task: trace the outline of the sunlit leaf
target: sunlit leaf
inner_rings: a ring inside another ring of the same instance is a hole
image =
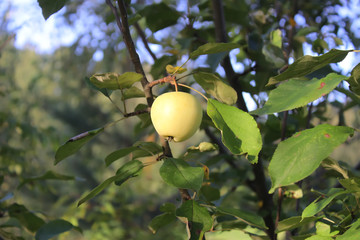
[[[65,6],[65,3],[69,0],[38,0],[39,6],[42,8],[42,12],[43,16],[45,19],[46,20],[53,14],[57,12]]]
[[[240,48],[240,45],[236,43],[206,43],[194,51],[190,53],[190,58],[194,58],[199,56],[201,55],[218,53],[222,52],[226,52],[232,50],[236,48]]]
[[[303,218],[300,216],[294,216],[296,217],[291,217],[283,220],[279,222],[277,227],[276,232],[277,233],[284,231],[288,231],[302,226],[307,224],[312,223],[317,220],[323,217],[311,217]]]
[[[173,187],[188,189],[199,190],[203,182],[204,172],[202,167],[191,167],[188,163],[181,159],[169,158],[165,158],[163,164],[160,169],[160,174],[163,180],[170,185],[175,186]]]
[[[213,224],[213,220],[208,211],[205,207],[201,206],[194,200],[190,200],[183,202],[183,203],[176,211],[176,215],[178,216],[187,218],[190,223],[191,221],[191,238],[189,239],[199,239],[199,236],[201,231],[205,232],[210,230],[211,229]]]
[[[249,225],[263,229],[267,229],[267,228],[263,219],[263,218],[256,213],[253,213],[246,211],[238,209],[231,208],[217,207],[216,210],[220,213],[233,216]]]
[[[206,92],[214,97],[221,102],[231,105],[235,104],[237,100],[237,94],[235,90],[230,86],[223,82],[219,77],[212,73],[203,72],[199,72],[194,74],[194,78],[196,81]]]
[[[256,163],[258,159],[258,155],[262,147],[262,139],[256,122],[252,116],[245,112],[235,107],[224,104],[212,99],[209,99],[207,109],[207,113],[211,118],[215,125],[221,132],[222,136],[222,140],[226,147],[234,154],[246,154],[247,158],[253,163]]]
[[[193,146],[189,147],[187,151],[190,152],[207,152],[214,151],[218,150],[218,146],[216,144],[208,142],[202,142],[197,146]]]
[[[270,40],[273,45],[281,49],[282,47],[282,33],[280,29],[275,29],[277,30],[272,31],[270,36]]]
[[[26,227],[29,231],[34,232],[36,232],[44,223],[45,225],[45,221],[28,210],[25,206],[15,203],[8,207],[8,210],[9,216],[18,219],[20,223],[21,221],[22,226]]]
[[[336,63],[342,61],[346,57],[349,52],[352,52],[352,50],[341,50],[333,49],[328,52],[320,56],[314,56],[306,55],[297,59],[294,63],[289,66],[284,72],[274,77],[271,77],[267,85],[272,85],[285,80],[293,78],[298,78],[309,74],[331,63]]]
[[[272,193],[277,187],[289,185],[305,178],[318,168],[322,160],[329,156],[336,147],[345,141],[348,137],[354,133],[354,129],[342,126],[333,126],[326,124],[319,125],[314,128],[305,130],[297,133],[279,144],[270,162],[269,168],[269,172],[272,182],[272,187],[270,191]]]
[[[38,240],[47,240],[60,234],[71,230],[73,227],[73,225],[69,222],[64,220],[58,219],[59,220],[54,220],[49,222],[45,224],[36,232],[35,239]]]
[[[360,63],[354,67],[351,73],[351,75],[347,80],[350,85],[350,90],[356,94],[360,96]]]
[[[38,177],[26,178],[23,179],[17,188],[19,189],[24,185],[29,183],[33,183],[34,181],[47,180],[73,180],[76,178],[73,176],[65,175],[54,172],[50,170],[43,175]]]
[[[303,210],[302,214],[302,218],[311,217],[313,216],[324,209],[324,208],[330,204],[332,200],[341,195],[350,193],[348,191],[341,189],[331,189],[330,191],[324,199],[319,199],[319,198],[314,201]]]
[[[360,239],[360,230],[359,232],[360,224],[360,219],[358,219],[353,223],[352,223],[350,228],[343,234],[337,237],[336,236],[336,240],[341,240]]]
[[[55,165],[57,164],[64,159],[74,154],[75,153],[88,142],[95,137],[95,136],[104,131],[104,127],[85,132],[74,137],[69,140],[64,144],[57,149],[55,156]]]
[[[167,73],[172,74],[176,73],[179,74],[183,73],[188,70],[185,68],[184,68],[177,66],[175,67],[171,65],[167,65],[166,68]]]
[[[143,163],[137,160],[133,160],[129,162],[128,162],[118,169],[116,175],[109,178],[96,187],[89,193],[78,202],[78,206],[98,195],[98,194],[106,188],[112,183],[116,181],[118,185],[120,185],[129,179],[137,176],[144,166]]]
[[[261,115],[270,114],[284,111],[289,110],[303,106],[327,94],[335,88],[341,81],[347,78],[344,76],[332,73],[321,79],[313,79],[309,81],[302,80],[298,79],[292,79],[285,83],[281,84],[275,89],[270,92],[269,97],[267,101],[263,107],[254,111],[250,112],[250,114]]]
[[[91,77],[90,78],[91,83],[92,83],[97,87],[101,89],[101,88],[105,88],[109,90],[124,89],[129,88],[136,82],[140,82],[143,77],[142,75],[134,72],[127,72],[123,74],[120,75],[116,73],[110,72],[111,73],[100,74],[96,74]]]

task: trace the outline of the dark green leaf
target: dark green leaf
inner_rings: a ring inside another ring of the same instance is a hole
[[[360,197],[360,179],[356,177],[350,177],[352,178],[343,179],[339,179],[340,184],[347,190],[352,192],[359,197]]]
[[[132,146],[132,147],[125,148],[115,151],[108,155],[105,159],[106,166],[108,166],[115,161],[121,158],[126,156],[139,148],[135,148],[137,147]]]
[[[167,225],[176,220],[176,218],[175,213],[171,213],[167,212],[153,218],[150,223],[148,227],[152,232],[154,234],[161,228]]]
[[[262,147],[262,139],[256,122],[252,116],[245,112],[235,107],[224,104],[212,99],[208,99],[207,113],[211,118],[217,128],[221,131],[222,135],[222,140],[226,147],[234,154],[246,154],[248,159],[253,163],[257,163],[258,155]]]
[[[73,227],[73,225],[69,222],[64,220],[58,219],[59,220],[54,220],[47,223],[42,226],[37,232],[35,236],[35,239],[38,240],[47,240],[60,234],[71,230]]]
[[[64,6],[67,1],[68,0],[38,0],[39,5],[42,9],[42,13],[44,18],[47,19],[53,14],[57,12],[64,7]]]
[[[122,100],[124,100],[134,98],[140,98],[145,97],[145,95],[143,91],[138,88],[134,86],[131,87],[123,90]]]
[[[110,72],[111,73],[100,74],[96,74],[91,77],[90,78],[91,83],[92,83],[98,88],[105,88],[109,90],[124,89],[129,88],[136,82],[138,82],[142,80],[143,76],[140,74],[133,72],[127,72],[123,74],[120,75],[116,73]]]
[[[345,233],[337,237],[336,236],[336,240],[351,240],[360,239],[360,230],[359,232],[360,226],[360,219],[357,219]]]
[[[267,85],[272,85],[285,80],[293,78],[298,78],[309,74],[331,63],[336,63],[342,61],[346,57],[349,52],[352,52],[352,50],[341,50],[333,49],[326,53],[320,56],[311,56],[307,55],[299,58],[294,63],[289,66],[287,70],[280,74],[274,77],[271,77]]]
[[[299,31],[298,30],[295,36],[305,36],[311,33],[319,31],[318,30],[318,28],[313,26],[309,27],[301,28]]]
[[[211,229],[213,224],[213,220],[208,211],[205,207],[200,206],[195,200],[190,200],[183,202],[183,203],[176,211],[176,215],[180,217],[184,217],[188,219],[189,222],[191,222],[191,238],[189,239],[199,239],[200,231],[201,231],[205,232],[210,230]]]
[[[313,79],[309,81],[302,80],[298,79],[292,79],[285,83],[281,84],[275,89],[270,92],[268,100],[262,108],[256,110],[251,112],[250,114],[261,115],[270,114],[284,111],[289,110],[303,106],[327,94],[335,88],[342,80],[346,79],[345,76],[334,74],[336,73],[332,73],[321,79]]]
[[[218,53],[222,52],[226,52],[232,50],[236,48],[240,48],[240,45],[236,43],[206,43],[191,53],[190,54],[190,58],[194,58],[199,56],[201,55]]]
[[[200,72],[194,74],[194,78],[196,81],[206,92],[214,97],[221,102],[226,103],[224,104],[232,105],[236,103],[237,99],[237,94],[235,90],[230,86],[223,82],[219,77],[212,73]]]
[[[90,88],[100,92],[105,96],[109,98],[112,92],[112,90],[109,90],[105,88],[99,88],[93,84],[90,80],[90,78],[86,77],[85,76],[85,81],[86,83]]]
[[[200,190],[200,194],[202,194],[206,200],[212,202],[210,201],[215,201],[219,199],[220,199],[220,193],[219,189],[213,187],[208,185],[203,185]]]
[[[74,137],[69,140],[64,144],[57,149],[55,156],[55,165],[64,159],[74,154],[75,153],[83,146],[97,135],[102,132],[103,132],[104,128],[104,127],[85,132]]]
[[[25,206],[14,203],[8,208],[9,216],[18,219],[24,227],[26,227],[29,231],[34,232],[35,232],[44,224],[45,224],[44,220],[40,218],[28,210]]]
[[[110,185],[111,183],[116,182],[120,185],[130,178],[135,177],[137,176],[144,166],[143,163],[137,160],[133,160],[129,162],[128,162],[118,169],[116,175],[107,179],[95,188],[78,202],[78,206],[79,206],[85,202],[96,196],[102,191]]]
[[[146,18],[147,27],[149,27],[152,32],[155,32],[162,29],[170,26],[176,24],[179,17],[180,17],[180,13],[175,10],[176,9],[171,8],[166,4],[162,2],[161,3],[149,5],[142,10],[141,9],[140,14]]]
[[[17,188],[19,189],[24,185],[28,183],[31,183],[35,181],[46,180],[73,180],[76,178],[73,176],[63,175],[52,171],[48,171],[43,175],[38,177],[26,178],[22,180],[22,181]]]
[[[249,225],[263,229],[267,229],[267,228],[263,219],[263,218],[256,213],[253,213],[237,209],[231,208],[217,207],[216,210],[220,213],[233,216]]]
[[[166,72],[166,66],[168,65],[175,64],[177,60],[177,58],[175,55],[171,55],[171,56],[166,55],[156,60],[152,66],[151,71],[150,71],[154,79],[157,79],[164,75]]]
[[[162,152],[162,147],[156,143],[152,142],[136,142],[133,146],[125,148],[115,151],[107,156],[105,160],[106,166],[108,166],[113,162],[132,153],[133,153],[133,159],[143,157],[152,156]]]
[[[170,158],[166,158],[163,164],[160,169],[160,174],[163,180],[170,185],[175,186],[173,187],[188,189],[199,190],[202,184],[204,175],[204,171],[202,167],[191,167],[188,163],[181,159]]]
[[[279,68],[283,66],[285,63],[284,56],[281,48],[278,47],[273,45],[274,44],[265,44],[262,49],[262,53],[264,54],[266,61],[272,64],[275,68]]]
[[[312,217],[302,218],[301,216],[297,216],[295,217],[291,217],[283,220],[279,222],[277,227],[276,232],[277,233],[284,231],[288,231],[302,226],[313,222],[321,218],[322,217]]]
[[[333,126],[326,124],[319,125],[314,128],[302,131],[295,134],[290,138],[280,143],[279,144],[274,154],[269,166],[269,172],[272,182],[272,187],[270,192],[274,192],[277,187],[288,185],[303,179],[311,174],[320,164],[322,160],[329,156],[334,149],[348,138],[348,136],[354,134],[354,129],[348,127],[338,126]]]
[[[344,194],[348,194],[350,192],[340,189],[332,189],[331,192],[333,192],[329,195],[325,197],[327,198],[320,200],[318,199],[313,202],[304,209],[302,213],[302,218],[312,217],[313,216],[324,209],[325,207],[329,205],[332,200],[339,196]]]
[[[350,79],[349,77],[348,80],[347,80],[350,85],[350,90],[356,94],[360,96],[360,63],[354,67],[351,73]]]

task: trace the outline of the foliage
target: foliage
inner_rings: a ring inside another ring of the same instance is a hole
[[[0,200],[0,237],[8,239],[47,239],[59,235],[63,237],[89,234],[94,239],[147,239],[152,234],[157,238],[219,239],[232,235],[247,239],[280,239],[283,233],[297,239],[358,239],[360,182],[358,166],[344,157],[346,150],[336,155],[337,148],[356,143],[352,151],[356,162],[359,133],[359,64],[348,73],[341,72],[336,65],[352,54],[358,54],[356,49],[340,50],[345,40],[359,48],[358,38],[350,29],[348,22],[334,11],[341,4],[337,1],[289,2],[226,0],[191,2],[182,10],[183,1],[147,2],[107,0],[99,5],[100,12],[96,12],[109,31],[103,62],[95,63],[88,60],[96,50],[83,46],[82,55],[73,54],[78,45],[55,52],[54,56],[38,56],[28,50],[17,55],[12,45],[1,51],[1,78],[11,77],[0,90],[5,104],[1,111],[1,161],[0,184],[4,186]],[[149,109],[156,95],[173,89],[201,95],[204,113],[200,131],[192,139],[182,144],[158,138],[151,123]],[[65,6],[68,15],[81,6],[82,1],[62,1],[38,0],[45,19]],[[48,197],[46,214],[40,214],[45,208],[31,202],[39,192]],[[151,59],[141,62],[138,55],[143,45]],[[62,144],[75,130],[81,133]],[[151,232],[138,231],[148,225]],[[156,45],[158,50],[154,51],[148,44]],[[335,117],[329,117],[329,112],[336,112]],[[59,91],[57,98],[51,94]],[[20,102],[27,103],[23,109]]]

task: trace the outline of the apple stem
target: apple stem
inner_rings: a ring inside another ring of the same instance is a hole
[[[203,94],[199,91],[191,87],[184,84],[178,83],[176,83],[180,86],[182,86],[190,89],[196,92],[202,96],[207,102],[208,100],[208,98]]]

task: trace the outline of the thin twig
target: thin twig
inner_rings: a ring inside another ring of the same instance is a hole
[[[146,38],[145,34],[137,22],[134,25],[135,28],[138,34],[142,40],[143,43],[145,47],[155,62],[157,59],[157,57],[156,56],[151,49]]]

